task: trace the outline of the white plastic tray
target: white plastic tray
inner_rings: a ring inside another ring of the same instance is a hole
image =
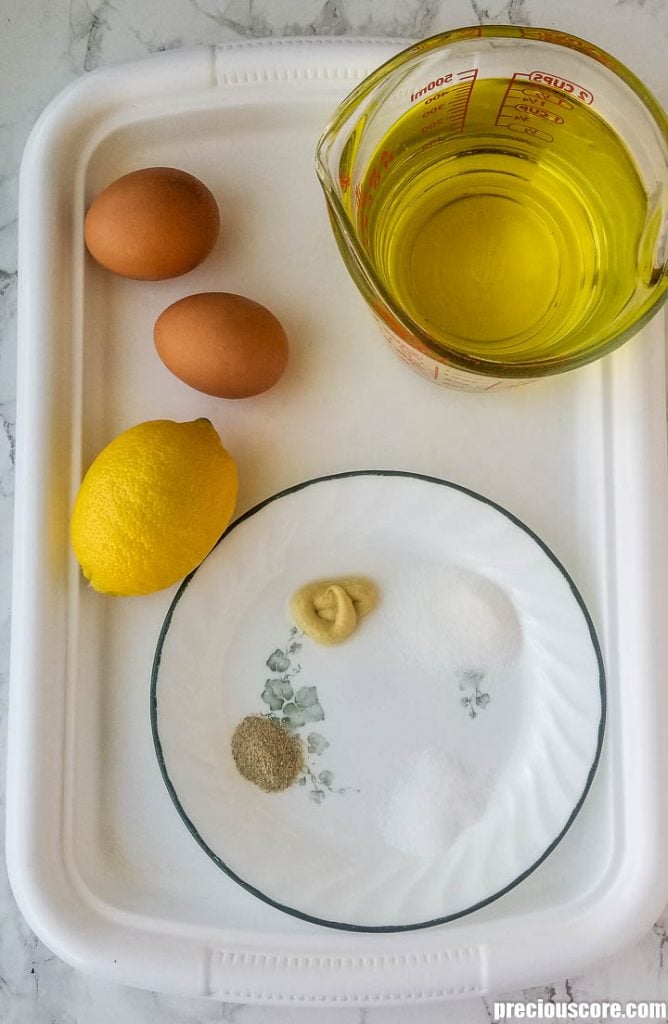
[[[30,925],[53,951],[75,966],[117,982],[236,1001],[356,1004],[429,1000],[495,992],[559,978],[640,938],[667,903],[665,706],[666,608],[666,483],[664,325],[660,317],[611,358],[570,375],[498,394],[477,395],[442,390],[407,370],[380,337],[338,258],[313,168],[313,146],[329,114],[351,86],[400,44],[311,40],[176,52],[90,75],[58,97],[36,125],[26,151],[21,180],[19,422],[8,804],[8,861],[14,893]],[[435,928],[390,935],[341,933],[287,916],[251,896],[216,868],[194,842],[178,817],[162,782],[150,735],[149,688],[154,645],[173,590],[142,599],[104,599],[84,586],[68,545],[69,512],[83,466],[119,430],[150,417],[187,418],[209,416],[241,467],[240,513],[273,492],[310,477],[356,469],[396,469],[441,476],[473,489],[506,506],[541,536],[563,562],[587,601],[603,645],[608,677],[608,728],[601,765],[581,814],[556,850],[517,888],[481,911]],[[116,280],[86,259],[81,234],[85,205],[105,184],[133,168],[158,164],[182,166],[208,182],[220,201],[223,233],[214,254],[188,277],[154,284]],[[178,383],[158,361],[151,338],[153,320],[166,305],[187,293],[210,289],[237,290],[267,304],[284,322],[291,340],[291,362],[282,383],[262,397],[235,403],[207,398]]]

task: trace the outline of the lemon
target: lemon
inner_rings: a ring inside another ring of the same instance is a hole
[[[210,551],[230,521],[239,489],[235,462],[226,451],[210,421],[202,418],[189,422],[155,420],[141,423],[120,434],[101,451],[86,473],[76,498],[71,519],[71,543],[83,572],[95,590],[114,595],[142,595],[165,588],[187,575]]]

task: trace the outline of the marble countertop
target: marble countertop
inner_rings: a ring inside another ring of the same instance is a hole
[[[665,106],[668,102],[668,0],[593,0],[586,2],[545,0],[287,0],[99,0],[5,0],[0,6],[0,726],[0,761],[4,768],[8,674],[14,461],[18,171],[22,149],[33,122],[50,99],[75,78],[95,68],[166,49],[271,36],[337,35],[418,37],[470,23],[509,23],[560,28],[588,38],[615,54],[648,84]],[[202,1024],[224,1021],[240,1024],[290,1024],[294,1022],[335,1020],[341,1024],[392,1024],[409,1020],[420,1024],[486,1022],[492,1018],[491,1003],[484,1000],[410,1008],[326,1010],[299,1010],[245,1006],[169,997],[94,981],[57,960],[30,931],[17,910],[3,869],[0,873],[0,1020],[7,1024]],[[605,1000],[668,1000],[668,914],[634,947],[583,976],[553,979],[553,984],[537,990],[508,994],[504,998],[578,1001]]]

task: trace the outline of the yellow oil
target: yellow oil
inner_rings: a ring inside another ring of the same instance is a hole
[[[480,79],[462,95],[462,85],[445,88],[415,103],[385,134],[365,168],[354,197],[356,229],[387,293],[427,334],[459,352],[509,363],[561,358],[576,353],[607,334],[637,291],[639,243],[648,217],[648,202],[638,171],[624,143],[592,107],[559,90],[528,82]]]

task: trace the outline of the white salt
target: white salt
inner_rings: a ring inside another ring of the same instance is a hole
[[[521,627],[512,602],[501,588],[481,574],[457,567],[445,568],[426,567],[409,579],[403,578],[397,587],[388,588],[384,595],[392,625],[391,639],[399,656],[444,679],[456,678],[466,672],[477,671],[486,677],[498,677],[518,652],[521,639]]]
[[[387,844],[412,858],[432,859],[445,851],[464,830],[480,818],[487,804],[491,790],[491,780],[488,773],[475,772],[465,766],[461,759],[428,747],[420,753],[413,764],[394,783],[387,794],[380,810],[380,829]]]

